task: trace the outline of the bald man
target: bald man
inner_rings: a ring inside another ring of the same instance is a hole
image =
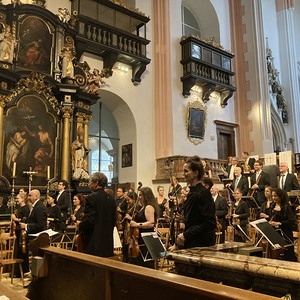
[[[24,223],[20,223],[21,228],[26,230],[27,234],[34,234],[42,231],[46,229],[47,227],[47,218],[46,207],[43,202],[40,198],[40,191],[36,189],[34,189],[28,193],[28,201],[30,202],[31,206],[30,213],[26,224]]]
[[[284,190],[284,191],[289,192],[292,190],[299,190],[299,186],[297,178],[295,175],[288,172],[288,167],[287,163],[283,162],[281,162],[279,166],[280,174],[279,178],[278,187],[279,187]]]

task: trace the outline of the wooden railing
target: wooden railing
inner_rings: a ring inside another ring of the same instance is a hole
[[[54,299],[58,300],[63,299],[103,299],[107,300],[116,299],[135,299],[152,300],[157,298],[164,299],[195,299],[210,300],[215,299],[222,300],[233,299],[242,300],[251,299],[269,300],[277,298],[218,284],[195,279],[155,270],[145,268],[116,261],[48,246],[40,248],[44,253],[48,271],[46,277],[37,279],[32,283],[29,295],[30,299]]]

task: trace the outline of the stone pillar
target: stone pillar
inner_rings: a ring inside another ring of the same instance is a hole
[[[172,107],[171,82],[170,59],[170,55],[171,51],[170,46],[170,33],[169,0],[156,0],[152,2],[153,4],[153,20],[154,24],[153,29],[153,45],[155,50],[154,55],[154,68],[156,71],[156,75],[154,79],[154,100],[155,114],[154,118],[155,130],[155,150],[156,158],[165,157],[169,156],[173,154],[173,134]]]

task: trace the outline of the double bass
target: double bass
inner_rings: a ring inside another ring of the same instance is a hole
[[[140,233],[139,232],[139,228],[135,227],[131,227],[129,231],[129,238],[130,240],[128,250],[128,257],[131,258],[136,258],[139,256],[140,252],[138,241]],[[133,221],[137,212],[138,203],[139,201],[137,200],[134,205],[133,210],[132,217],[132,219]],[[139,182],[137,191],[139,191],[142,186],[142,184],[143,183]]]

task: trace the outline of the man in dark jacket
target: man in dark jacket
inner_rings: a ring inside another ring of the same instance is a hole
[[[113,232],[116,221],[116,204],[114,199],[108,194],[104,190],[107,184],[107,177],[102,173],[97,172],[91,175],[89,185],[90,188],[93,193],[88,196],[86,200],[84,219],[79,224],[79,232],[83,239],[83,247],[84,253],[102,257],[108,257],[113,256]]]

